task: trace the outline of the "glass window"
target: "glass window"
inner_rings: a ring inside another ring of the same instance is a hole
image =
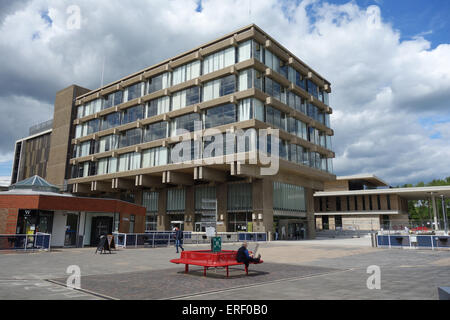
[[[130,101],[134,99],[138,98],[144,95],[144,83],[137,83],[135,84],[130,86],[125,89],[125,97],[124,101]]]
[[[127,109],[123,111],[122,116],[122,122],[120,123],[125,124],[130,123],[144,118],[144,106],[142,105],[137,105],[139,106],[132,107]]]
[[[206,110],[205,115],[205,129],[211,128],[230,123],[236,122],[236,106],[233,104],[227,104],[215,107]]]
[[[117,171],[117,158],[109,157],[107,158],[103,158],[98,161],[98,165],[97,174],[99,175],[112,173],[116,173]]]
[[[228,48],[212,54],[204,58],[203,63],[203,75],[219,70],[231,65],[235,64],[235,48],[233,47]]]
[[[132,152],[126,154],[120,155],[119,160],[119,172],[140,169],[141,159],[141,153]]]
[[[113,104],[114,106],[117,105],[121,104],[123,101],[123,91],[116,91],[114,94],[114,104]]]
[[[157,192],[143,191],[143,196],[142,207],[143,205],[146,209],[146,212],[158,212],[158,203],[159,193]]]
[[[307,83],[307,91],[316,98],[318,99],[318,88],[316,84],[310,80],[308,78]]]
[[[266,122],[280,129],[284,130],[288,129],[285,127],[287,127],[286,122],[287,122],[285,113],[280,111],[277,109],[270,106],[266,106]]]
[[[75,130],[75,138],[78,138],[82,136],[82,133],[83,125],[76,125]]]
[[[168,151],[166,147],[157,147],[155,148],[147,149],[142,152],[142,168],[154,167],[157,166],[166,165],[168,161]]]
[[[227,211],[243,211],[252,210],[253,205],[252,200],[252,184],[242,183],[237,184],[228,184],[227,197]]]
[[[239,107],[238,116],[238,121],[242,121],[249,120],[253,118],[253,114],[252,103],[254,99],[248,98],[249,99],[244,99],[239,101],[239,104],[238,109]]]
[[[134,129],[128,130],[121,134],[120,136],[120,140],[119,147],[121,148],[134,145],[139,144],[142,142],[142,129],[140,128],[136,128]]]
[[[277,182],[273,182],[273,207],[275,210],[292,211],[306,211],[306,203],[305,190],[303,187],[294,185]]]
[[[86,141],[81,144],[79,157],[89,156],[90,149],[91,141]]]
[[[240,70],[239,77],[239,87],[238,91],[241,91],[246,90],[252,88],[262,89],[262,80],[263,78],[262,73],[252,68],[241,71]]]
[[[207,101],[218,98],[225,95],[233,93],[236,91],[236,78],[233,74],[229,76],[225,77],[207,82],[203,88],[203,101]]]
[[[284,103],[286,103],[286,91],[284,87],[283,87],[277,82],[267,77],[265,79],[265,92],[271,96],[275,98]]]
[[[102,137],[100,138],[99,143],[99,152],[106,152],[117,149],[119,144],[119,137],[116,135],[107,135],[109,136]]]
[[[201,130],[202,128],[201,119],[199,114],[197,113],[192,113],[190,114],[184,115],[173,119],[171,123],[171,136],[175,136],[186,132],[182,130],[188,130],[186,131],[192,132],[195,130]],[[199,126],[199,128],[195,127],[195,122],[197,122],[197,126]]]
[[[103,118],[101,124],[101,130],[105,130],[107,129],[116,127],[120,125],[120,114],[119,112],[115,112],[107,115],[104,117]]]
[[[144,140],[144,142],[148,142],[160,139],[166,138],[167,136],[167,129],[168,123],[163,121],[164,122],[160,122],[152,124],[151,124],[145,127]]]
[[[178,67],[174,69],[172,75],[173,81],[172,85],[175,85],[191,80],[200,76],[200,65],[201,65],[200,61],[194,61],[194,62]]]
[[[185,209],[185,188],[172,188],[167,190],[167,211],[184,211]]]
[[[95,119],[88,121],[88,122],[84,124],[87,125],[87,133],[88,135],[94,133],[98,132],[99,130],[100,119]]]
[[[147,94],[148,94],[164,89],[168,88],[170,85],[170,73],[167,72],[157,76],[150,78],[148,82],[148,87]]]
[[[181,108],[195,104],[200,102],[200,88],[196,86],[181,91],[175,92],[172,96],[172,110],[177,110]]]
[[[157,99],[151,100],[147,105],[146,118],[166,113],[170,111],[170,97],[166,96]]]
[[[82,105],[78,107],[77,110],[77,118],[82,118],[84,115],[84,105]]]
[[[252,47],[253,57],[256,59],[260,61],[262,61],[263,55],[263,46],[259,43],[253,40],[252,42],[253,48]]]
[[[251,58],[252,46],[252,40],[248,40],[239,44],[238,51],[238,62],[241,62],[247,60]]]

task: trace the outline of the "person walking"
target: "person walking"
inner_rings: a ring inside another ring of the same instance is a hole
[[[179,252],[178,247],[180,247],[184,252],[184,248],[182,247],[183,235],[183,231],[181,231],[177,226],[175,229],[175,244],[177,252],[178,254]]]

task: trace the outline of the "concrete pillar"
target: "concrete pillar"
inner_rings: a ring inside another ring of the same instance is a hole
[[[187,186],[185,189],[186,194],[185,201],[185,208],[184,227],[184,231],[194,231],[195,211],[195,191],[194,186]]]
[[[134,194],[135,196],[135,204],[142,206],[143,202],[143,191],[141,190],[137,190],[137,192],[136,190]]]
[[[435,226],[435,230],[438,230],[438,226],[437,213],[437,209],[435,197],[432,193],[431,197],[432,199],[432,204],[434,219]]]
[[[227,206],[227,192],[228,188],[226,183],[218,183],[216,186],[216,194],[218,213],[218,221],[223,222],[223,224],[218,224],[217,227],[217,231],[220,232],[226,232],[227,230],[228,223]],[[223,220],[220,218],[223,217]]]
[[[307,239],[314,239],[316,234],[315,229],[316,231],[316,223],[314,213],[314,199],[313,195],[315,191],[310,188],[305,188],[306,205],[307,213]]]
[[[72,124],[76,116],[76,109],[74,105],[75,98],[90,91],[90,90],[74,85],[71,86],[56,93],[56,96],[54,106],[53,127],[51,135],[49,158],[47,164],[46,177],[43,177],[49,182],[63,189],[65,180],[70,176],[70,171],[69,158],[71,157],[72,149],[71,141],[73,137],[74,132]]]
[[[166,214],[167,204],[167,189],[163,189],[159,191],[158,202],[157,224],[157,231],[168,231],[169,229],[169,225],[170,223],[168,215]]]
[[[253,208],[252,212],[255,216],[256,220],[253,220],[253,232],[269,232],[274,233],[273,222],[273,182],[268,179],[255,179],[252,184],[252,196]],[[262,213],[262,221],[258,218]]]

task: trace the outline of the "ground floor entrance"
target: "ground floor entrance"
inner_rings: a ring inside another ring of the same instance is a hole
[[[308,238],[308,226],[306,218],[300,218],[274,217],[274,230],[275,228],[274,237],[275,240],[304,240]]]

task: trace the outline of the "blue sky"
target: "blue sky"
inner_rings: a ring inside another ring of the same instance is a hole
[[[384,21],[392,24],[394,28],[401,31],[401,40],[409,40],[416,36],[421,35],[431,43],[432,48],[442,43],[448,43],[450,39],[450,24],[449,20],[450,14],[450,1],[446,0],[352,0],[362,7],[366,7],[370,5],[378,5],[381,9],[382,17]],[[348,0],[329,0],[326,2],[337,4],[343,4],[349,2]]]

